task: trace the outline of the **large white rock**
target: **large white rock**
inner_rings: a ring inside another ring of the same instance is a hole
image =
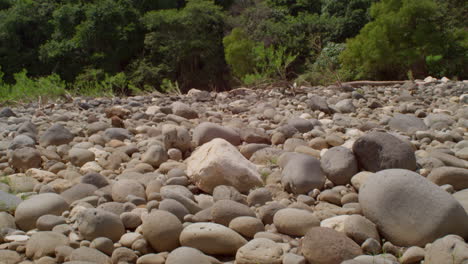
[[[254,187],[264,185],[255,165],[249,161],[232,145],[224,139],[216,138],[205,144],[195,151],[187,161],[187,174],[196,184],[200,189],[211,194],[216,186],[223,185],[227,185],[235,187],[239,192],[247,192]]]

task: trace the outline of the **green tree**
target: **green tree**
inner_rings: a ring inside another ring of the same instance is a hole
[[[358,78],[388,79],[405,78],[407,71],[411,70],[415,77],[425,77],[428,72],[426,61],[427,56],[439,55],[446,56],[448,51],[453,51],[459,49],[457,56],[462,56],[466,59],[466,34],[459,33],[455,34],[453,28],[445,28],[444,19],[436,3],[432,0],[384,0],[374,4],[371,8],[371,14],[374,20],[366,25],[361,31],[359,35],[347,42],[347,48],[343,53],[341,57],[344,67],[350,70],[355,70]]]
[[[348,38],[356,36],[364,25],[370,21],[370,16],[368,11],[371,5],[376,0],[322,0],[322,16],[333,18],[337,20],[330,32],[330,39],[334,42],[344,42]]]
[[[268,4],[274,7],[280,7],[288,11],[288,13],[294,16],[295,16],[302,12],[305,13],[309,13],[311,14],[316,13],[320,13],[321,9],[321,1],[319,0],[267,0]]]
[[[254,73],[255,65],[255,59],[254,48],[256,44],[255,42],[249,39],[247,34],[240,28],[234,28],[231,33],[224,38],[223,42],[224,44],[226,61],[230,66],[234,75],[238,78],[241,78],[248,74]]]
[[[185,5],[185,0],[132,0],[132,4],[135,8],[139,10],[141,14],[144,14],[149,11],[165,9],[176,9],[183,8]]]
[[[179,10],[172,9],[168,10],[152,11],[146,14],[142,20],[148,31],[145,38],[145,46],[148,53],[141,64],[146,67],[151,66],[161,73],[158,83],[160,84],[164,76],[173,81],[177,81],[182,91],[186,91],[191,88],[201,88],[216,87],[220,89],[226,88],[225,76],[227,68],[224,57],[224,52],[222,43],[224,23],[224,16],[221,7],[215,5],[213,1],[207,0],[190,0],[184,8]]]
[[[41,57],[44,62],[53,63],[55,71],[68,80],[72,80],[85,68],[92,68],[101,69],[110,74],[114,74],[125,70],[131,60],[137,56],[143,47],[143,32],[139,22],[139,11],[132,6],[131,0],[103,0],[87,3],[78,2],[64,5],[54,11],[51,23],[55,28],[51,38],[41,48]]]
[[[292,65],[288,69],[290,77],[305,70],[305,63],[311,56],[311,43],[318,41],[325,43],[330,40],[330,33],[336,25],[337,21],[334,17],[324,17],[317,13],[299,12],[296,16],[294,11],[288,10],[287,6],[280,6],[281,1],[277,1],[276,5],[269,2],[260,2],[256,3],[242,11],[242,15],[229,19],[230,26],[242,28],[246,33],[250,39],[256,42],[262,42],[266,47],[285,48],[285,51],[290,54],[296,54],[297,56]]]
[[[0,64],[5,74],[5,79],[8,83],[14,80],[14,73],[20,72],[23,69],[27,69],[31,76],[36,76],[49,73],[50,69],[49,65],[45,65],[38,60],[38,49],[50,36],[52,29],[47,22],[50,18],[55,5],[52,1],[17,0],[7,9],[0,10]]]
[[[0,10],[6,9],[10,8],[13,4],[14,3],[10,0],[0,0]]]
[[[226,60],[235,76],[245,84],[249,85],[278,79],[281,80],[287,80],[288,69],[295,60],[298,56],[287,52],[287,48],[283,46],[276,47],[272,45],[266,47],[264,43],[252,41],[244,31],[239,28],[235,28],[229,35],[224,38]]]

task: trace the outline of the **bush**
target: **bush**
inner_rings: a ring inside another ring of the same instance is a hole
[[[161,86],[160,85],[160,90],[164,92],[165,93],[175,93],[180,95],[181,93],[178,82],[177,81],[173,82],[168,79],[163,79]]]
[[[232,32],[223,39],[225,58],[226,56],[226,61],[230,67],[235,77],[241,79],[245,76],[254,72],[255,68],[255,59],[254,48],[256,43],[248,38],[247,34],[240,28],[234,28]]]
[[[329,42],[319,53],[315,60],[309,67],[307,72],[301,75],[296,79],[296,83],[300,84],[323,85],[327,85],[329,84],[343,81],[345,79],[349,78],[347,73],[342,69],[339,60],[339,56],[345,49],[346,44],[342,43],[337,43]]]
[[[138,94],[144,92],[146,89],[141,89],[134,85],[130,79],[122,72],[118,73],[114,75],[109,75],[100,69],[87,69],[81,74],[77,76],[76,80],[72,86],[72,90],[74,94],[95,97],[103,96],[124,95]]]
[[[113,92],[112,88],[103,81],[107,78],[107,76],[102,69],[86,69],[85,71],[77,76],[76,79],[71,88],[72,92],[77,95],[86,96],[96,97],[101,96],[112,96]]]
[[[276,48],[272,46],[266,47],[262,44],[257,45],[254,49],[254,53],[255,71],[260,74],[267,77],[272,78],[278,78],[281,80],[286,80],[288,67],[292,64],[297,57],[297,55],[286,52],[286,47],[280,47]]]
[[[287,52],[287,48],[282,46],[275,47],[271,44],[268,48],[261,42],[255,42],[248,38],[247,34],[243,30],[236,28],[227,36],[223,40],[225,48],[226,60],[228,64],[231,68],[234,74],[243,84],[248,86],[268,82],[274,79],[283,80],[287,80],[288,68],[296,59],[298,55]]]
[[[40,98],[44,100],[55,99],[66,94],[65,93],[66,84],[56,73],[48,76],[36,78],[28,78],[26,69],[14,75],[14,84],[6,84],[3,80],[3,74],[0,70],[0,101],[20,102],[24,102],[36,100]]]

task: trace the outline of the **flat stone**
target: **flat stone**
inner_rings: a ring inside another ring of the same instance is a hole
[[[286,208],[278,211],[274,214],[273,222],[278,231],[278,232],[289,235],[294,236],[304,236],[310,228],[320,226],[320,221],[316,218],[314,214],[308,211],[299,209],[291,208]]]
[[[180,242],[182,246],[193,247],[207,254],[211,254],[215,255],[219,254],[228,255],[235,255],[238,249],[248,242],[240,235],[234,231],[222,225],[213,223],[194,223],[196,224],[191,224],[184,228],[180,236]]]
[[[35,228],[37,219],[41,216],[46,214],[53,215],[61,215],[65,211],[69,209],[69,205],[60,195],[53,193],[45,193],[43,194],[35,195],[24,201],[19,204],[16,210],[15,215],[15,221],[17,226],[23,230],[27,231]]]

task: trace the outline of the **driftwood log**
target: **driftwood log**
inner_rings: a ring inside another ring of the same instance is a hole
[[[385,86],[399,84],[403,84],[409,81],[354,81],[350,82],[345,82],[341,83],[341,86],[345,86],[358,87],[366,85],[367,86]]]

